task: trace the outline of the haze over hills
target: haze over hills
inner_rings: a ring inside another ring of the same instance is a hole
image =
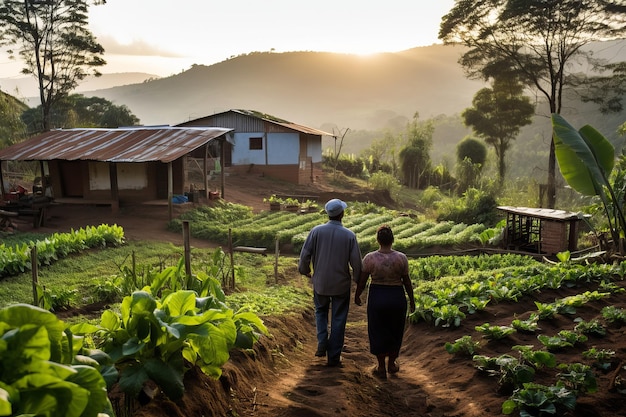
[[[354,129],[379,129],[397,115],[409,118],[417,111],[423,117],[456,113],[468,106],[474,93],[483,86],[482,82],[467,80],[457,62],[462,49],[450,46],[435,45],[411,49],[398,53],[387,53],[364,57],[353,55],[320,52],[254,53],[239,56],[210,66],[197,65],[179,74],[139,84],[122,86],[82,93],[100,96],[119,104],[126,104],[143,124],[174,124],[231,109],[252,109],[312,127],[335,126]]]
[[[80,83],[75,92],[81,94],[87,91],[106,89],[117,86],[121,86],[141,83],[159,78],[157,75],[135,72],[128,72],[124,73],[116,73],[104,74],[99,77],[88,77]],[[24,102],[30,107],[35,107],[39,105],[38,91],[36,78],[20,76],[21,77],[0,78],[0,90],[17,98]]]
[[[464,49],[452,46],[432,45],[394,53],[387,53],[370,56],[315,52],[289,52],[285,53],[257,52],[238,56],[210,66],[196,65],[186,71],[164,78],[141,73],[108,74],[82,83],[76,91],[87,96],[101,96],[119,105],[125,105],[146,125],[172,125],[231,109],[252,109],[294,122],[334,133],[350,128],[351,133],[341,152],[358,154],[382,135],[381,130],[387,128],[402,130],[417,111],[421,120],[435,118],[434,146],[431,155],[435,164],[446,159],[451,167],[455,158],[455,146],[472,131],[464,126],[459,114],[470,105],[474,94],[486,84],[479,81],[466,79],[458,60]],[[523,128],[508,156],[510,176],[526,175],[530,171],[544,172],[551,130],[547,107],[538,101],[537,114],[532,125]],[[611,140],[620,150],[625,139],[616,134],[617,127],[626,121],[626,111],[611,115],[601,115],[593,105],[574,100],[566,102],[563,113],[573,125],[591,124]],[[615,62],[626,61],[626,40],[591,44],[595,56]],[[13,95],[8,82],[29,82],[32,89],[36,85],[32,79],[0,79],[1,90]],[[324,149],[334,146],[331,138],[325,138],[323,145]],[[38,99],[23,100],[31,106],[39,105]]]
[[[103,97],[119,105],[126,105],[146,125],[175,124],[234,108],[258,110],[297,123],[328,130],[332,127],[373,130],[404,123],[418,111],[421,119],[444,115],[454,115],[471,105],[472,96],[486,84],[479,81],[466,79],[458,60],[464,49],[458,46],[431,45],[394,53],[386,53],[369,56],[316,52],[288,52],[284,53],[258,52],[238,56],[210,66],[196,65],[186,71],[164,78],[141,73],[105,74],[99,78],[89,78],[75,91],[83,94]],[[31,77],[15,79],[0,79],[0,89],[21,98],[37,96],[36,84]],[[596,56],[616,61],[626,60],[626,41],[595,44]],[[24,100],[31,106],[39,105],[38,100],[32,98]],[[12,93],[17,85],[21,94]]]

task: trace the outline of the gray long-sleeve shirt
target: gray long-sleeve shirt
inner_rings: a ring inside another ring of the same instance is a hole
[[[319,294],[329,296],[345,294],[350,291],[351,280],[358,281],[361,271],[361,253],[354,233],[342,225],[341,221],[330,219],[327,223],[316,226],[311,230],[301,250],[298,268],[300,273],[304,275],[310,274],[312,263],[313,271],[312,280],[314,291]],[[351,275],[350,266],[353,270]]]

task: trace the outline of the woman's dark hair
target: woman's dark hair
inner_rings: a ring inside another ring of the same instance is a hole
[[[380,245],[384,245],[385,246],[390,245],[394,242],[394,238],[393,233],[391,229],[388,225],[381,225],[377,230],[377,240]]]

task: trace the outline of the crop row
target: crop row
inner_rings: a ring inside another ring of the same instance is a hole
[[[182,230],[182,221],[189,221],[191,234],[195,237],[212,241],[222,245],[228,245],[229,231],[234,246],[249,246],[273,249],[277,238],[281,245],[291,245],[294,252],[299,252],[311,228],[324,223],[329,219],[322,213],[299,214],[283,211],[268,211],[256,214],[239,209],[236,205],[226,203],[216,208],[193,210],[172,221],[168,226],[171,230],[178,231]],[[421,222],[409,216],[402,216],[390,211],[384,211],[376,213],[360,213],[351,211],[346,213],[343,221],[344,225],[356,234],[362,254],[378,248],[375,238],[377,228],[385,223],[394,230],[396,239],[394,245],[396,249],[408,253],[429,247],[463,245],[473,243],[480,243],[480,235],[486,228],[481,224],[467,225],[462,223],[458,224],[451,222]],[[237,215],[226,215],[232,210],[237,211]],[[232,220],[223,221],[227,218]]]
[[[122,227],[115,225],[103,225],[97,226],[88,226],[77,230],[73,230],[69,233],[55,233],[45,239],[11,246],[0,244],[0,277],[10,276],[24,272],[31,268],[31,254],[33,247],[36,247],[38,265],[48,265],[59,259],[74,253],[78,253],[86,249],[121,245],[124,241],[124,233]]]
[[[551,303],[534,302],[537,309],[525,319],[515,317],[509,325],[493,325],[485,322],[473,328],[487,340],[504,340],[514,333],[535,334],[540,330],[539,322],[553,320],[557,314],[575,316],[586,303],[605,299],[619,293],[624,293],[624,288],[615,282],[624,279],[626,263],[579,265],[566,262],[549,266],[515,255],[472,257],[433,257],[409,261],[411,277],[416,289],[416,311],[409,317],[412,323],[423,321],[442,327],[460,326],[466,317],[486,308],[488,304],[503,302],[517,302],[523,297],[550,289],[571,288],[584,284],[596,283],[598,289],[558,299]],[[546,415],[562,415],[573,410],[580,395],[598,391],[594,367],[604,373],[611,371],[620,358],[614,358],[616,352],[609,349],[584,348],[590,334],[599,339],[606,334],[606,328],[598,318],[587,321],[577,318],[572,329],[563,329],[554,334],[536,334],[539,348],[530,344],[511,346],[512,352],[493,357],[477,354],[483,346],[468,334],[452,342],[446,342],[444,348],[449,354],[468,355],[478,371],[495,378],[499,384],[498,393],[511,395],[502,403],[502,413],[510,414],[516,411],[523,416]],[[600,310],[606,325],[626,325],[626,310],[609,305]],[[592,364],[559,362],[554,353],[575,347],[585,349],[581,355]],[[535,373],[541,369],[543,381],[550,380],[545,376],[550,375],[555,379],[554,385],[543,385],[535,382]],[[555,369],[551,374],[547,372],[549,368]]]

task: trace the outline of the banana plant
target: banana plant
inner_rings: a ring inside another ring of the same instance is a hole
[[[615,164],[615,150],[613,146],[603,135],[590,125],[583,126],[580,130],[576,130],[560,114],[552,114],[553,135],[555,147],[555,152],[561,173],[568,184],[575,190],[584,195],[591,196],[598,196],[601,200],[609,224],[609,228],[615,249],[622,253],[624,248],[619,244],[626,230],[626,220],[622,209],[623,201],[617,198],[614,188],[609,180]]]

